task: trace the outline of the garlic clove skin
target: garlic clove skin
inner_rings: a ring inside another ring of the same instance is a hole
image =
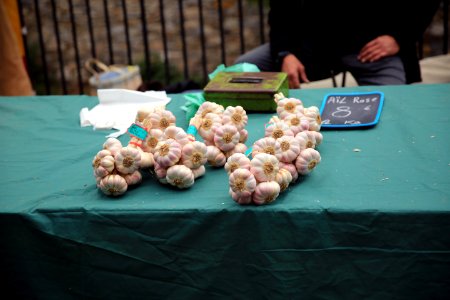
[[[252,157],[254,158],[257,154],[261,153],[265,153],[277,156],[281,150],[280,149],[280,145],[277,141],[277,140],[271,137],[264,137],[254,142],[253,146],[252,147]]]
[[[166,179],[168,183],[180,189],[184,189],[189,187],[193,185],[194,183],[194,175],[191,169],[190,169],[184,165],[173,165],[167,169]]]
[[[316,150],[312,148],[308,148],[306,149],[301,151],[295,162],[295,165],[298,173],[302,175],[306,175],[308,174],[320,163],[321,159],[320,153]]]
[[[181,146],[178,142],[173,139],[167,139],[167,140],[159,142],[155,149],[154,158],[155,162],[157,162],[161,167],[166,168],[174,165],[180,160],[181,156]]]
[[[245,143],[247,141],[248,137],[248,131],[245,129],[241,129],[239,132],[240,136],[239,143]]]
[[[250,160],[248,157],[241,153],[235,153],[228,158],[226,163],[225,163],[224,167],[228,174],[229,175],[235,171],[235,170],[240,168],[250,170],[251,165]]]
[[[99,184],[99,187],[101,191],[105,194],[109,196],[119,196],[123,194],[127,191],[128,186],[125,179],[122,176],[115,174],[111,175],[108,175],[102,179],[101,180]]]
[[[291,175],[292,179],[291,182],[296,182],[298,178],[298,173],[296,167],[294,163],[288,163],[280,162],[279,165],[280,169],[284,169],[288,171]]]
[[[303,138],[306,142],[306,148],[315,148],[316,146],[316,141],[314,131],[304,131],[300,132],[294,137],[298,139]],[[300,139],[299,141],[302,149],[303,143]]]
[[[133,185],[139,184],[142,180],[142,175],[137,169],[136,171],[130,174],[126,174],[123,176],[128,185],[128,186]]]
[[[161,129],[153,129],[149,130],[148,134],[142,145],[142,149],[146,152],[154,153],[156,147],[159,142],[165,140],[164,133]]]
[[[198,168],[203,165],[207,162],[207,147],[204,143],[197,141],[186,144],[182,149],[181,156],[181,162],[186,166],[191,169]]]
[[[312,131],[314,134],[316,143],[316,147],[321,144],[323,140],[323,136],[320,132],[316,131]]]
[[[118,139],[114,138],[108,138],[103,145],[103,149],[110,151],[113,156],[115,156],[118,151],[122,148],[122,144],[121,143]]]
[[[300,145],[299,140],[292,136],[283,136],[277,140],[277,142],[280,146],[280,151],[275,155],[279,161],[285,162],[288,163],[293,161],[296,159],[300,152]]]
[[[276,175],[279,170],[279,162],[277,158],[273,155],[265,153],[258,153],[251,161],[251,166],[250,170],[254,175],[257,181],[260,182],[271,181],[275,180]]]
[[[237,203],[241,205],[247,205],[251,203],[252,201],[252,194],[251,194],[247,196],[246,194],[246,196],[238,194],[232,191],[230,193],[233,200]]]
[[[309,130],[314,131],[320,131],[322,121],[320,116],[320,112],[317,106],[311,106],[306,108],[305,108],[303,112],[304,118],[308,119],[309,125]]]
[[[279,171],[276,176],[275,180],[280,186],[280,193],[286,190],[293,179],[291,174],[288,170],[281,168],[280,167]]]
[[[208,113],[202,118],[201,123],[200,127],[199,125],[198,131],[199,135],[206,141],[208,141],[213,142],[215,130],[219,127],[222,126],[222,118],[220,115],[213,113]]]
[[[230,174],[229,179],[229,185],[232,191],[239,196],[247,197],[251,195],[255,190],[256,186],[256,180],[254,175],[247,169],[236,169]]]
[[[257,205],[261,205],[268,204],[276,200],[276,199],[279,195],[280,191],[280,186],[277,182],[273,181],[270,181],[266,182],[262,182],[257,185],[255,191],[252,196],[252,201]]]
[[[235,127],[239,130],[243,130],[246,125],[248,121],[248,117],[245,110],[244,110],[242,106],[228,106],[225,110],[222,115],[222,124],[229,124]]]
[[[206,101],[202,103],[196,113],[196,115],[200,115],[203,118],[206,114],[210,113],[214,113],[218,115],[220,115],[224,112],[224,108],[223,106],[213,102]]]
[[[299,113],[303,113],[304,108],[301,100],[294,98],[286,98],[279,100],[277,103],[277,112],[278,116],[282,119],[284,119],[289,115]]]
[[[214,137],[214,142],[217,147],[223,151],[229,151],[231,150],[238,144],[240,137],[238,130],[235,126],[229,125],[222,125],[216,129]]]
[[[287,124],[283,121],[275,123],[271,123],[269,127],[268,125],[265,129],[265,137],[271,137],[275,139],[281,138],[281,137],[286,135],[290,136],[294,136],[293,132],[290,128],[288,124]]]
[[[197,178],[202,176],[206,173],[206,169],[204,165],[201,166],[197,168],[193,169],[190,170],[192,171],[194,175],[194,179],[198,179]]]
[[[140,156],[140,151],[132,147],[124,147],[116,154],[115,159],[115,164],[117,171],[118,171],[123,174],[128,174],[132,173],[138,169],[140,165],[141,155]]]
[[[216,167],[220,167],[224,166],[226,162],[226,158],[223,152],[218,148],[216,146],[210,145],[211,146],[207,146],[207,155],[206,153],[208,163],[212,166]]]

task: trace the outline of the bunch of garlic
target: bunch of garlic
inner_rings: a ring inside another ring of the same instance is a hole
[[[193,119],[198,123],[198,132],[207,146],[207,159],[209,164],[215,167],[221,167],[225,165],[227,158],[236,153],[245,153],[248,147],[244,144],[248,137],[248,133],[245,127],[248,121],[248,117],[245,110],[240,106],[229,106],[226,108],[216,103],[207,101],[201,105]]]
[[[205,144],[199,141],[195,141],[195,137],[188,133],[182,128],[176,126],[176,117],[169,111],[162,108],[148,111],[139,111],[136,120],[146,128],[148,133],[146,138],[141,145],[143,152],[152,154],[154,159],[154,167],[153,171],[159,181],[164,184],[169,184],[181,189],[188,188],[194,184],[195,179],[205,174],[205,168],[204,166],[207,161],[206,153],[207,149]]]
[[[139,170],[141,166],[141,152],[136,148],[129,146],[123,147],[120,141],[114,138],[109,138],[103,145],[103,149],[98,152],[93,159],[92,164],[98,188],[105,194],[109,196],[118,196],[123,194],[127,191],[128,186],[137,184],[141,182],[142,176]]]
[[[267,204],[273,202],[279,195],[281,191],[285,190],[293,178],[288,171],[280,168],[279,161],[274,155],[266,153],[257,153],[251,160],[243,154],[239,153],[235,153],[228,158],[225,168],[229,175],[229,184],[230,188],[229,192],[233,200],[240,204],[248,204],[253,203],[257,205]]]

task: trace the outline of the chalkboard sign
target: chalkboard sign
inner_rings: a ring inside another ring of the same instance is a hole
[[[384,100],[384,94],[381,92],[367,92],[363,93],[332,93],[325,96],[320,111],[322,122],[322,128],[345,128],[354,127],[373,126],[378,122],[381,112]]]

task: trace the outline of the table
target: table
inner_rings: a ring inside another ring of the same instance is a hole
[[[292,90],[289,95],[302,99],[306,106],[319,106],[324,96],[333,91],[345,92],[382,91],[386,97],[379,124],[371,129],[322,131],[325,139],[319,149],[323,160],[311,174],[293,185],[272,204],[264,206],[239,206],[229,197],[227,175],[222,168],[207,167],[206,174],[188,190],[177,190],[160,184],[146,173],[142,184],[117,199],[107,198],[96,187],[90,163],[110,131],[97,131],[79,126],[79,111],[83,107],[93,108],[98,98],[83,96],[0,97],[0,130],[2,142],[0,153],[0,265],[3,277],[3,290],[28,299],[200,299],[296,299],[303,298],[336,299],[444,299],[450,294],[450,135],[448,130],[450,111],[450,84],[327,89]],[[250,113],[248,146],[261,137],[270,114]],[[172,100],[168,107],[177,117],[177,125],[186,128],[188,124],[180,107],[185,101],[182,95],[170,95]],[[128,136],[121,136],[122,142],[128,142]]]

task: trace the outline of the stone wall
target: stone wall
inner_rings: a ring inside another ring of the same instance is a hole
[[[112,40],[113,60],[115,64],[127,64],[127,52],[122,0],[90,0],[90,11],[93,23],[95,44],[97,58],[109,64],[111,59],[109,54],[104,3],[107,3]],[[72,92],[77,92],[77,70],[69,6],[69,0],[55,0],[57,18],[56,22],[60,33],[60,43],[63,55],[65,76]],[[189,78],[203,78],[199,17],[198,0],[183,0],[187,49]],[[175,0],[164,0],[164,14],[167,37],[168,59],[171,67],[177,69],[182,76],[184,71],[179,9],[179,2]],[[218,0],[203,0],[204,31],[206,40],[207,72],[212,72],[221,62],[221,42],[219,26]],[[52,5],[50,0],[38,0],[43,36],[48,66],[54,79],[60,80],[58,56]],[[238,6],[238,0],[222,0],[225,39],[226,63],[229,66],[240,53]],[[147,35],[153,66],[164,61],[164,53],[159,2],[155,0],[145,0]],[[140,4],[140,0],[125,0],[126,4],[133,63],[144,63],[144,50]],[[81,65],[92,56],[86,8],[86,0],[72,0]],[[260,25],[258,1],[243,1],[245,50],[248,50],[260,44]],[[31,52],[36,53],[31,59],[40,60],[36,14],[36,8],[32,0],[22,0],[27,36],[28,48],[33,48]],[[83,67],[82,74],[83,81],[87,82],[90,75]],[[265,27],[265,41],[269,31]],[[267,28],[267,19],[263,21]],[[266,19],[267,6],[264,13]]]

